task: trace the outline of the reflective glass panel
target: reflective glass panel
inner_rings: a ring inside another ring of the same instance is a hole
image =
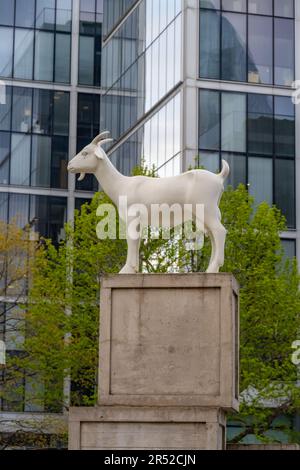
[[[219,12],[207,10],[201,10],[200,15],[200,76],[204,78],[213,78],[220,79],[220,16]]]
[[[200,7],[205,8],[216,9],[220,9],[220,0],[200,0]]]
[[[295,110],[292,101],[289,97],[275,97],[275,154],[279,156],[286,156],[295,157]]]
[[[41,29],[53,30],[54,29],[55,21],[55,0],[36,0],[36,28]]]
[[[13,41],[13,28],[0,27],[0,77],[12,77],[12,63]]]
[[[9,179],[8,181],[9,173],[9,169],[10,147],[10,133],[6,132],[0,132],[0,184],[5,184],[5,185],[9,184]]]
[[[268,95],[248,94],[248,109],[249,113],[248,118],[248,149],[251,153],[273,155],[273,97]]]
[[[18,87],[14,87],[13,92],[13,109],[12,126],[12,130],[18,132],[27,133],[31,131],[32,109],[32,90]]]
[[[53,81],[53,66],[54,44],[54,35],[55,34],[41,31],[36,31],[35,52],[35,80]],[[47,51],[47,54],[44,52]]]
[[[222,79],[226,80],[245,81],[246,79],[246,60],[247,56],[246,49],[246,15],[231,13],[223,13],[222,16]]]
[[[273,12],[273,0],[248,0],[248,12],[254,14],[259,14],[272,16]]]
[[[271,84],[273,81],[273,45],[272,47],[273,39],[273,18],[268,17],[249,15],[248,20],[248,81],[254,83],[264,83]]]
[[[59,31],[66,31],[70,32],[71,31],[72,19],[72,0],[57,0],[56,24],[56,30]]]
[[[222,9],[224,10],[236,12],[246,12],[247,8],[247,0],[222,0]]]
[[[11,110],[11,88],[10,86],[6,86],[1,88],[0,89],[1,102],[0,107],[0,130],[10,130]]]
[[[249,157],[249,186],[250,194],[255,197],[255,204],[259,204],[262,202],[266,202],[270,205],[274,204],[273,203],[273,161],[269,158]]]
[[[204,149],[214,149],[218,150],[220,147],[220,98],[218,92],[202,90],[200,92],[200,113],[199,144],[199,148]]]
[[[69,93],[56,91],[58,92],[54,92],[54,111],[53,134],[55,135],[63,135],[68,136],[69,132]]]
[[[274,23],[274,28],[275,42],[274,46],[275,50],[275,84],[279,85],[290,86],[294,80],[294,20],[283,19],[275,18]]]
[[[14,1],[12,0],[0,0],[0,23],[1,25],[12,26],[14,25]]]
[[[274,12],[275,16],[293,18],[294,16],[294,0],[274,0]]]
[[[44,90],[34,89],[33,102],[33,123],[32,132],[38,134],[46,134],[50,135],[52,132],[53,106],[52,97],[52,91],[48,90]]]
[[[235,93],[222,93],[222,150],[229,151],[244,152],[246,149],[246,95]]]
[[[70,83],[70,72],[71,50],[71,36],[64,34],[56,34],[55,62],[55,81],[62,83]]]
[[[51,181],[51,138],[44,136],[32,136],[32,150],[31,173],[31,185],[41,187],[50,187]]]
[[[35,20],[34,16],[35,10],[35,0],[16,0],[16,26],[20,26],[24,27],[33,28]]]
[[[94,37],[90,37],[80,36],[79,59],[79,83],[85,85],[94,85],[94,59],[95,39]]]
[[[17,185],[24,185],[26,186],[30,184],[30,164],[31,142],[31,137],[27,135],[17,134],[12,134],[11,147],[11,155],[10,178],[10,183]]]
[[[34,34],[33,30],[23,29],[15,29],[15,42],[14,65],[14,78],[32,79],[33,73],[33,52]]]
[[[246,185],[246,156],[237,154],[226,153],[222,153],[222,159],[226,160],[229,164],[230,168],[230,174],[226,182],[226,186],[230,185],[234,188],[237,188],[241,184]]]
[[[295,161],[290,159],[282,159],[276,158],[275,165],[275,203],[282,211],[287,220],[288,228],[295,228]]]

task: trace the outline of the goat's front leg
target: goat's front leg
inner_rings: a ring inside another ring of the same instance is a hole
[[[134,237],[132,235],[128,229],[127,230],[127,246],[128,244],[127,259],[126,264],[120,272],[120,274],[134,274],[139,272],[139,259],[140,241],[140,237],[137,232]]]

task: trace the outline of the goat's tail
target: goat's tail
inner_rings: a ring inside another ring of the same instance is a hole
[[[220,174],[219,172],[219,177],[225,182],[228,177],[230,173],[230,168],[227,162],[228,161],[222,160],[222,170]]]

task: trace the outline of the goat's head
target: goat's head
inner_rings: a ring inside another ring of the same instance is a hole
[[[94,174],[96,171],[101,160],[107,158],[106,154],[102,148],[104,144],[112,141],[112,139],[107,138],[110,133],[106,131],[100,134],[88,145],[84,148],[69,162],[68,169],[69,173],[80,173],[79,181],[83,180],[86,174]]]

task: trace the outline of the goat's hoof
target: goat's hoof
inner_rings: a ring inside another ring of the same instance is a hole
[[[133,267],[125,265],[119,273],[120,274],[136,274],[137,272]]]
[[[206,273],[211,274],[218,274],[220,269],[220,268],[221,267],[217,266],[211,265],[213,266],[209,266],[206,272]]]

